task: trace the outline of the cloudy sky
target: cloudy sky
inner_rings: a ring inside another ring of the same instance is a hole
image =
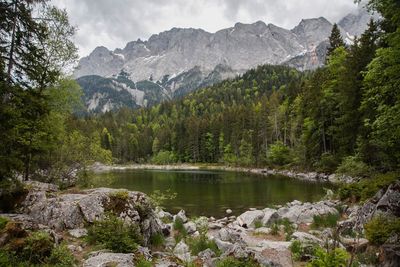
[[[69,14],[71,23],[79,28],[76,37],[76,43],[79,49],[80,56],[86,56],[97,46],[103,45],[110,49],[123,48],[127,42],[140,38],[145,41],[153,34],[168,30],[173,27],[186,27],[201,28],[210,32],[214,32],[221,29],[231,27],[237,22],[250,23],[260,20],[290,29],[299,23],[302,18],[309,18],[323,16],[332,22],[336,22],[341,18],[356,8],[353,0],[214,0],[52,0],[52,3],[61,8],[65,8]]]

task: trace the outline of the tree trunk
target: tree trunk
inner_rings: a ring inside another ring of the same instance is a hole
[[[7,68],[7,75],[8,83],[11,84],[12,80],[11,76],[12,74],[12,70],[14,61],[13,57],[15,46],[16,25],[17,23],[17,10],[18,0],[15,0],[14,5],[14,11],[13,9],[14,15],[13,13],[14,16],[12,28],[12,32],[10,48],[9,56],[9,60]]]

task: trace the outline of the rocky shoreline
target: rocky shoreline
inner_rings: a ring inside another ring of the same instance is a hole
[[[260,266],[293,266],[295,260],[307,260],[294,258],[291,246],[295,240],[304,248],[315,246],[323,247],[336,242],[337,247],[352,251],[365,251],[369,244],[365,238],[345,233],[356,232],[361,234],[364,223],[378,214],[400,216],[400,182],[398,181],[387,188],[377,193],[375,197],[361,206],[347,206],[337,200],[325,200],[313,203],[294,201],[281,206],[259,210],[251,209],[236,217],[230,215],[231,211],[226,210],[226,217],[219,219],[210,217],[188,218],[183,210],[174,215],[152,205],[150,200],[144,193],[117,189],[101,188],[84,190],[77,192],[60,192],[55,185],[36,182],[28,183],[29,192],[18,208],[18,213],[0,215],[18,223],[25,230],[43,230],[49,232],[57,244],[64,240],[76,258],[81,259],[82,266],[90,267],[99,266],[134,266],[139,257],[152,262],[153,266],[165,267],[172,266],[185,266],[189,263],[197,263],[193,266],[208,266],[212,267],[225,258],[244,259],[252,259]],[[143,239],[142,245],[133,253],[117,253],[103,250],[92,251],[82,238],[87,234],[87,227],[95,222],[104,218],[108,212],[112,212],[126,224],[138,226]],[[399,237],[395,237],[393,245],[388,244],[387,249],[380,251],[381,255],[386,255],[386,261],[394,263],[399,259]],[[194,254],[189,242],[202,237],[215,245],[218,253],[208,248]],[[316,216],[336,216],[339,220],[335,227],[312,228]],[[153,236],[161,234],[166,238],[161,248],[152,248],[150,243]],[[0,246],[7,241],[7,236],[0,237]],[[177,238],[182,232],[186,233],[183,238]],[[183,227],[178,229],[178,223]]]
[[[105,165],[100,163],[96,163],[90,167],[90,170],[97,172],[105,172],[113,170],[133,170],[137,169],[160,170],[211,170],[228,171],[250,173],[262,175],[281,175],[296,179],[312,182],[326,182],[335,184],[340,183],[350,183],[358,181],[360,178],[345,175],[335,174],[330,174],[315,172],[300,172],[293,170],[284,170],[264,168],[257,168],[235,167],[219,165],[210,165],[202,166],[186,164],[161,165],[147,164],[116,165]]]

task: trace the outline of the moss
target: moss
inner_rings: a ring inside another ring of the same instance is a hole
[[[1,217],[0,215],[0,231],[2,231],[6,226],[9,221],[9,219],[5,217]]]
[[[126,190],[119,190],[109,194],[110,200],[106,207],[106,210],[110,211],[116,214],[120,214],[122,212],[126,209],[126,205],[129,198],[129,192]]]
[[[260,266],[255,260],[251,258],[241,259],[236,259],[232,257],[226,257],[217,262],[216,266],[219,267],[256,267]]]

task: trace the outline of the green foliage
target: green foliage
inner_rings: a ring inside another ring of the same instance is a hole
[[[289,248],[295,261],[299,261],[300,260],[304,250],[302,245],[300,241],[298,240],[294,240],[291,244]]]
[[[349,175],[352,177],[364,177],[369,176],[371,172],[371,168],[363,162],[356,157],[354,156],[350,156],[343,158],[343,159],[341,163],[336,170],[336,173],[341,174]]]
[[[330,173],[334,172],[338,165],[338,161],[335,155],[327,152],[321,155],[320,160],[315,163],[314,165],[317,170],[321,172],[326,172]]]
[[[54,247],[48,259],[48,263],[53,266],[67,267],[71,266],[71,267],[76,265],[76,260],[66,245],[67,244],[61,244],[61,245]]]
[[[129,197],[129,192],[126,190],[119,190],[115,191],[111,193],[110,193],[109,197],[112,199],[117,199],[123,201],[127,201]]]
[[[314,215],[313,218],[313,222],[311,226],[311,227],[316,229],[330,227],[335,227],[337,224],[338,219],[339,221],[340,215],[337,213],[330,213],[326,215]]]
[[[174,236],[174,237],[177,243],[178,242],[182,239],[184,239],[187,235],[187,231],[184,226],[183,220],[180,218],[178,217],[174,220],[173,224],[173,228],[176,232]]]
[[[211,249],[217,256],[221,254],[221,252],[216,244],[214,240],[209,240],[206,234],[202,234],[197,237],[192,237],[187,239],[186,241],[193,255],[198,255],[198,253],[207,249]]]
[[[176,163],[177,161],[175,154],[171,151],[159,151],[158,153],[154,155],[151,159],[151,162],[154,164],[159,164],[159,165]]]
[[[382,216],[377,216],[372,219],[364,226],[365,230],[365,234],[370,243],[374,245],[381,245],[385,243],[387,239],[395,234],[400,234],[400,218],[393,218]]]
[[[260,228],[264,226],[261,220],[259,219],[258,219],[254,221],[254,224],[255,228]]]
[[[45,259],[51,256],[54,244],[50,236],[47,232],[38,231],[32,233],[26,238],[21,256],[21,259],[37,264],[44,262]]]
[[[144,257],[140,257],[137,261],[135,266],[140,267],[152,267],[153,265],[154,264],[150,261],[145,259]]]
[[[169,189],[168,188],[165,192],[165,193],[158,190],[153,191],[153,193],[149,195],[152,204],[154,207],[158,207],[162,208],[162,205],[167,201],[175,199],[177,197],[177,193],[175,192],[173,192]]]
[[[350,184],[344,184],[339,188],[338,192],[340,199],[350,199],[354,201],[364,201],[374,196],[380,189],[385,188],[398,179],[399,179],[399,175],[396,173],[388,173],[384,174],[377,174],[371,177],[372,178],[367,178],[363,179],[358,182]]]
[[[126,253],[132,252],[142,240],[139,229],[134,225],[125,225],[123,221],[115,216],[116,215],[109,214],[106,219],[96,221],[89,227],[87,239],[89,243],[93,244],[97,244],[102,246],[115,252]]]
[[[277,142],[270,146],[268,153],[268,158],[271,163],[279,165],[284,165],[290,163],[291,161],[290,151],[289,148],[280,141],[277,141]]]
[[[260,266],[255,260],[251,258],[245,259],[236,259],[232,257],[226,257],[217,262],[216,266],[219,267],[256,267]]]
[[[153,235],[152,235],[150,239],[150,242],[152,246],[158,248],[162,246],[163,246],[164,242],[165,242],[165,238],[163,234],[162,233],[158,233]]]
[[[309,267],[345,267],[347,266],[347,262],[350,257],[350,256],[345,250],[338,248],[337,248],[332,251],[328,251],[328,252],[322,248],[318,247],[315,251],[315,257],[311,260],[312,261],[306,265]]]
[[[278,235],[279,233],[280,227],[279,229],[279,224],[275,222],[275,223],[272,224],[271,229],[271,234],[274,235]]]

